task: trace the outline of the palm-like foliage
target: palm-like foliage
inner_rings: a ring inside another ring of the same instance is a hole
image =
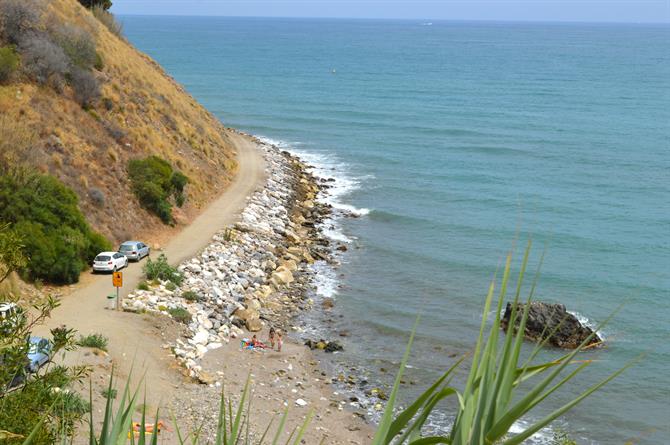
[[[538,343],[525,361],[521,364],[521,351],[530,302],[534,292],[539,272],[535,276],[522,313],[518,314],[516,309],[519,302],[531,246],[529,241],[523,260],[517,283],[511,320],[517,320],[520,316],[520,324],[515,334],[511,328],[501,347],[500,327],[502,308],[507,292],[511,266],[512,254],[508,254],[503,272],[495,315],[486,340],[485,333],[495,292],[496,277],[491,282],[485,303],[482,322],[472,358],[472,366],[464,389],[461,393],[450,385],[451,378],[461,359],[407,408],[393,418],[399,384],[408,359],[414,334],[412,333],[393,389],[373,442],[374,445],[397,443],[422,444],[483,445],[498,443],[509,445],[519,444],[563,414],[632,365],[630,363],[516,435],[509,437],[508,433],[512,425],[590,365],[591,361],[575,362],[574,357],[584,349],[595,332],[576,349],[553,361],[541,364],[531,365],[545,343]],[[421,437],[421,429],[438,402],[448,397],[455,398],[457,414],[449,434],[443,436]],[[534,377],[539,380],[531,387],[521,392],[520,386]],[[564,376],[563,372],[570,366],[576,367]],[[609,319],[598,327],[597,332]]]

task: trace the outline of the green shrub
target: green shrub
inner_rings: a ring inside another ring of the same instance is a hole
[[[168,309],[168,312],[173,319],[178,322],[186,324],[190,323],[192,317],[190,313],[184,308],[179,307],[177,308],[172,308]]]
[[[53,405],[49,421],[43,424],[36,431],[35,439],[30,443],[37,445],[59,443],[57,439],[61,434],[70,435],[86,413],[90,411],[90,403],[86,402],[76,393],[68,389],[67,385],[71,380],[67,370],[61,367],[57,367],[39,379],[29,381],[23,389],[11,393],[2,398],[0,405],[0,429],[28,437],[42,419],[46,410]],[[10,439],[1,443],[9,444],[22,444],[24,439]]]
[[[158,258],[155,261],[150,258],[148,259],[143,268],[143,272],[148,280],[156,280],[169,281],[177,285],[181,284],[183,277],[176,269],[168,263],[167,258],[164,254],[160,254]]]
[[[108,338],[100,334],[90,334],[86,336],[81,336],[77,342],[77,346],[96,348],[107,352],[108,342]]]
[[[177,286],[171,281],[169,281],[166,285],[166,289],[169,291],[174,292],[177,288]]]
[[[19,65],[19,57],[15,50],[15,46],[6,46],[0,48],[0,83],[6,82],[10,79],[12,75],[17,69]]]
[[[106,388],[106,389],[102,391],[102,394],[105,399],[116,399],[118,391],[116,389],[110,388]]]
[[[201,300],[201,297],[194,291],[191,290],[183,292],[181,296],[186,300],[192,302],[197,302]]]
[[[111,244],[102,236],[91,229],[78,207],[78,199],[74,192],[54,177],[31,173],[30,177],[21,179],[8,175],[0,175],[0,221],[13,222],[13,229],[24,241],[26,254],[29,258],[28,264],[21,269],[21,275],[31,280],[41,279],[52,283],[65,284],[77,282],[81,272],[100,251],[111,249]]]
[[[147,282],[146,281],[142,281],[138,284],[137,289],[140,290],[147,291],[149,290],[149,286]]]
[[[128,171],[134,193],[143,207],[157,215],[164,223],[169,224],[173,223],[171,198],[179,206],[183,205],[185,200],[184,189],[189,180],[182,172],[174,171],[170,163],[156,156],[151,156],[144,159],[131,160],[128,165]]]

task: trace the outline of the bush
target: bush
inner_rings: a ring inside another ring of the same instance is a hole
[[[160,254],[157,260],[153,261],[150,257],[142,269],[148,280],[156,280],[169,281],[177,285],[181,284],[183,277],[178,271],[167,262],[167,258],[164,254]]]
[[[81,336],[77,343],[78,346],[86,347],[95,348],[105,351],[107,351],[108,342],[108,338],[100,334],[91,334],[86,336]]]
[[[98,207],[104,207],[105,203],[105,195],[100,189],[93,187],[89,189],[89,196],[94,205]]]
[[[73,66],[79,67],[84,70],[89,70],[95,66],[98,62],[99,56],[96,51],[96,47],[93,37],[86,31],[80,28],[70,25],[61,25],[52,30],[52,34],[55,42],[59,45],[70,60]]]
[[[137,289],[139,290],[148,291],[149,289],[149,285],[146,281],[142,281],[138,284]]]
[[[181,296],[186,300],[192,302],[197,302],[201,300],[201,297],[195,292],[191,290],[183,292]]]
[[[0,220],[13,223],[13,229],[24,241],[26,254],[29,258],[28,264],[19,271],[24,277],[33,280],[42,279],[49,282],[60,284],[68,284],[77,282],[81,272],[98,252],[111,249],[111,243],[91,229],[78,207],[78,200],[74,192],[54,177],[32,173],[31,178],[18,180],[15,176],[0,175]]]
[[[19,57],[15,50],[14,46],[6,46],[0,48],[0,83],[8,81],[17,69],[19,64]]]
[[[112,4],[112,0],[79,0],[80,4],[87,8],[101,8],[105,11],[111,8]]]
[[[174,292],[177,288],[177,287],[173,282],[169,281],[165,286],[168,291]]]
[[[90,410],[90,403],[86,402],[76,393],[68,389],[66,385],[72,380],[65,368],[58,367],[38,379],[29,381],[22,390],[13,392],[3,397],[0,406],[0,421],[1,429],[28,437],[33,429],[43,418],[45,411],[55,403],[48,422],[44,423],[37,431],[35,438],[31,443],[42,445],[58,443],[60,434],[71,435],[75,427]],[[22,444],[24,439],[2,441],[8,444]]]
[[[19,44],[23,38],[30,34],[38,31],[44,9],[42,1],[34,0],[3,0],[0,3],[0,35],[8,42],[14,44]]]
[[[123,37],[123,28],[121,24],[115,19],[114,15],[109,12],[100,6],[96,6],[91,9],[94,16],[113,34],[119,37]]]
[[[164,223],[169,224],[173,222],[172,209],[170,198],[174,198],[177,205],[182,206],[185,200],[184,191],[188,179],[182,172],[174,171],[170,163],[156,156],[151,156],[144,159],[130,160],[128,169],[133,191],[138,198],[143,207],[156,214]]]
[[[92,72],[81,69],[74,69],[71,75],[71,82],[74,93],[75,100],[85,109],[91,106],[94,102],[98,100],[100,96],[100,83]]]
[[[106,388],[106,389],[102,391],[102,396],[106,399],[116,399],[118,391],[116,389],[110,388]]]
[[[69,60],[62,48],[50,40],[45,35],[37,34],[23,39],[19,46],[19,50],[22,55],[23,65],[24,71],[37,82],[41,84],[51,83],[55,85],[60,85],[69,71]]]
[[[179,307],[177,308],[172,308],[168,309],[168,312],[173,319],[178,322],[186,324],[190,323],[192,317],[190,313],[184,308]]]

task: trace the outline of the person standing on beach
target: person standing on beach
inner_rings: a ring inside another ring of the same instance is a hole
[[[283,343],[281,330],[276,334],[277,336],[277,351],[280,352],[281,352],[282,345]]]
[[[271,346],[271,349],[274,349],[275,345],[275,331],[274,327],[271,327],[269,333],[269,338]]]

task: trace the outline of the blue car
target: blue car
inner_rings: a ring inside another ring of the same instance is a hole
[[[52,346],[48,339],[31,335],[30,340],[30,344],[28,354],[28,372],[35,373],[51,359]]]

